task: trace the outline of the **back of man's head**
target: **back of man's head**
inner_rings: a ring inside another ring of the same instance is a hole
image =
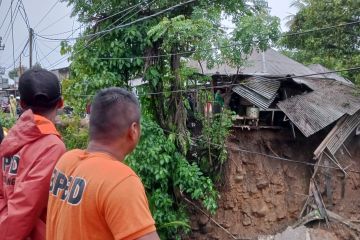
[[[60,82],[56,75],[44,69],[39,68],[35,68],[26,71],[19,79],[19,88],[21,104],[24,109],[32,109],[33,112],[39,114],[45,113],[56,108],[60,101],[62,101],[61,92],[61,87]]]
[[[103,143],[114,141],[125,136],[134,122],[139,127],[140,117],[140,112],[139,103],[136,97],[131,93],[121,88],[115,87],[104,89],[97,93],[91,106],[90,119],[90,141],[99,141]],[[136,146],[137,140],[135,144]]]

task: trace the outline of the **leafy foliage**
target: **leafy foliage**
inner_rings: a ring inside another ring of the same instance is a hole
[[[360,65],[360,53],[359,46],[360,24],[354,24],[320,31],[307,33],[300,36],[296,35],[285,38],[283,42],[283,46],[290,50],[287,54],[299,61],[306,64],[319,63],[330,69],[340,69],[349,68]],[[314,0],[304,0],[299,2],[299,12],[293,18],[290,23],[290,33],[331,26],[359,21],[360,11],[358,0],[351,0],[347,1],[339,0],[320,1]],[[340,73],[349,79],[360,83],[360,73],[358,72],[348,72]]]
[[[186,125],[189,113],[187,96],[183,93],[195,76],[194,72],[188,69],[182,61],[185,57],[197,60],[206,60],[209,66],[225,62],[241,67],[245,58],[250,54],[253,48],[264,49],[275,41],[279,30],[278,19],[270,17],[264,0],[199,0],[147,20],[94,37],[85,37],[78,39],[74,45],[69,45],[66,41],[62,43],[62,53],[70,53],[72,77],[63,83],[65,100],[79,112],[83,112],[85,104],[90,100],[89,96],[94,94],[99,89],[111,86],[130,88],[131,79],[142,77],[149,83],[138,89],[141,99],[142,111],[145,115],[141,142],[136,150],[127,160],[130,166],[137,171],[142,178],[148,193],[152,212],[164,238],[172,238],[182,232],[188,231],[188,219],[182,197],[186,196],[201,203],[205,209],[213,213],[216,209],[217,194],[212,181],[208,176],[220,168],[226,157],[223,140],[227,137],[229,123],[227,114],[203,124],[203,140],[220,146],[212,147],[210,153],[206,144],[206,152],[198,147],[199,158],[192,161],[187,159],[191,145],[190,132]],[[79,20],[87,26],[84,35],[95,33],[154,14],[176,4],[171,0],[146,1],[126,0],[66,0],[73,8],[73,15],[77,15]],[[231,18],[238,28],[229,34],[222,28],[221,22],[224,16]],[[80,141],[73,141],[70,145],[77,145]],[[211,159],[212,163],[208,165],[204,164]],[[121,14],[114,14],[124,10]],[[74,128],[72,132],[78,134]]]
[[[183,194],[188,196],[195,200],[202,201],[205,208],[213,214],[216,208],[217,193],[210,179],[204,176],[199,168],[195,163],[191,164],[178,151],[175,144],[173,135],[166,136],[161,128],[154,122],[147,118],[145,118],[142,123],[143,129],[140,143],[134,152],[125,161],[140,175],[149,195],[149,201],[152,212],[158,226],[161,226],[176,221],[187,222],[188,220],[184,205],[179,201]],[[174,228],[167,229],[161,233],[168,236],[164,239],[168,239],[180,230],[186,231],[188,229],[183,225],[178,225]]]
[[[63,126],[57,126],[60,132],[67,149],[86,149],[88,141],[88,130],[85,128],[81,126],[81,120],[79,117],[75,116],[72,118],[67,117],[62,115],[61,120]]]
[[[228,156],[226,148],[226,141],[223,140],[228,138],[230,129],[232,125],[232,121],[233,113],[226,109],[220,113],[216,114],[213,118],[208,118],[201,116],[197,116],[201,119],[202,125],[202,129],[200,135],[195,142],[195,152],[196,156],[195,160],[199,165],[203,172],[212,177],[213,179],[218,180],[220,179],[222,172],[222,164],[226,161]]]
[[[217,193],[211,180],[203,175],[199,167],[194,163],[190,164],[177,150],[174,140],[173,135],[166,136],[161,128],[153,121],[146,117],[142,120],[142,134],[140,142],[136,149],[125,161],[141,178],[148,194],[149,204],[160,234],[163,239],[170,239],[189,231],[188,218],[185,204],[180,201],[183,195],[202,202],[205,209],[214,214],[217,207]],[[86,148],[88,137],[88,131],[80,126],[80,118],[74,119],[63,119],[68,127],[60,128],[63,138],[68,149],[79,148]]]
[[[0,112],[0,119],[2,127],[9,129],[15,124],[16,120],[16,119],[10,116],[10,114],[7,114],[1,111]]]

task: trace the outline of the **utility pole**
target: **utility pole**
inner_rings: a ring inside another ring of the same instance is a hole
[[[29,68],[32,68],[32,64],[33,50],[33,36],[34,32],[32,28],[30,28],[29,31]]]

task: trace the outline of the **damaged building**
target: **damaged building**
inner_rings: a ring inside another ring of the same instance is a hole
[[[213,220],[194,220],[193,227],[195,239],[254,239],[260,235],[271,235],[283,230],[288,226],[299,226],[304,225],[311,227],[316,223],[323,222],[323,228],[337,239],[359,239],[352,237],[360,235],[360,227],[352,223],[350,219],[360,219],[360,206],[357,200],[360,196],[360,99],[357,88],[347,79],[319,64],[305,66],[272,49],[262,52],[254,52],[248,59],[246,67],[234,68],[226,64],[208,68],[206,62],[188,61],[188,66],[195,69],[199,74],[211,76],[213,89],[220,89],[224,97],[226,106],[237,113],[231,136],[228,143],[230,158],[228,162],[226,180],[222,190],[219,210]],[[214,221],[223,228],[217,228]],[[240,151],[247,148],[247,152]]]

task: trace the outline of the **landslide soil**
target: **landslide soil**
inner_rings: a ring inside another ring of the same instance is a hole
[[[272,130],[244,131],[234,130],[228,140],[229,157],[224,167],[223,178],[218,187],[220,194],[220,199],[218,203],[218,211],[212,218],[222,226],[220,227],[195,208],[192,209],[192,233],[189,239],[233,239],[232,235],[240,239],[255,239],[262,235],[273,235],[284,230],[296,222],[307,198],[310,178],[313,172],[313,166],[301,163],[316,163],[312,160],[314,151],[326,135],[325,131],[308,138],[303,137],[298,133],[295,141],[289,130]],[[360,174],[352,173],[344,180],[343,175],[340,171],[332,170],[332,176],[333,200],[326,199],[325,186],[320,185],[324,200],[331,210],[349,219],[360,219]],[[349,164],[351,169],[360,171],[360,136],[354,136],[346,144],[352,157],[350,159],[348,153],[341,150],[338,157],[341,164]],[[332,223],[328,231],[334,232],[339,239],[352,239],[353,235],[347,228],[340,224]],[[295,160],[299,162],[284,161],[267,157],[261,154],[267,154]],[[320,171],[317,180],[323,182],[324,171]],[[235,150],[236,148],[245,149],[259,154]],[[323,228],[322,223],[315,226]]]

